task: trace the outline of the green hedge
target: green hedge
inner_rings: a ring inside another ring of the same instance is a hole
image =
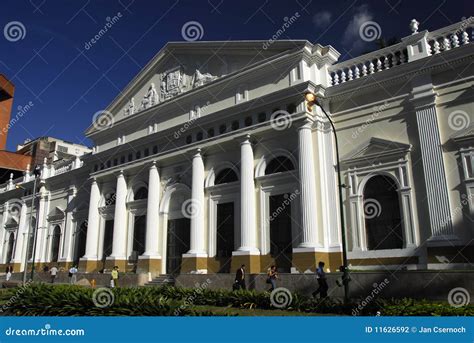
[[[269,293],[250,290],[231,291],[227,290],[193,289],[169,287],[125,287],[111,290],[114,297],[113,305],[102,308],[95,306],[93,299],[93,295],[96,290],[79,286],[61,285],[53,286],[46,284],[33,284],[24,288],[22,294],[13,300],[5,313],[11,315],[90,316],[104,315],[143,316],[173,316],[215,315],[211,312],[195,311],[193,305],[202,305],[254,309],[275,309],[271,303]],[[378,299],[358,308],[357,315],[414,316],[431,316],[435,315],[452,316],[474,316],[474,306],[470,305],[458,308],[453,307],[446,303],[435,303],[422,300],[405,299],[397,300],[382,300]],[[343,304],[340,300],[330,299],[320,301],[297,294],[293,294],[291,304],[284,310],[329,314],[354,315],[354,311],[361,302],[355,301],[350,304]],[[0,298],[4,303],[18,292],[18,289],[8,289]]]

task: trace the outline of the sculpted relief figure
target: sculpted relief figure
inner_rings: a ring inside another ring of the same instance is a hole
[[[141,103],[141,107],[142,109],[146,109],[157,104],[158,102],[158,94],[155,87],[154,83],[151,83],[151,84]]]
[[[194,87],[198,87],[203,85],[208,82],[215,80],[217,77],[218,76],[214,76],[209,73],[204,73],[204,74],[199,71],[197,68],[194,76],[193,85]]]
[[[135,112],[135,107],[134,98],[132,97],[128,105],[125,109],[125,116],[133,115]]]

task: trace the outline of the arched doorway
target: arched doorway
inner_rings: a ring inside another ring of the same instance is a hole
[[[219,264],[218,273],[229,273],[231,268],[232,256],[232,252],[236,249],[235,244],[235,224],[235,205],[234,201],[229,201],[225,202],[219,202],[216,206],[216,259]],[[216,174],[214,185],[221,185],[239,181],[235,171],[231,168],[225,168]]]
[[[365,223],[367,238],[367,250],[399,249],[403,248],[403,232],[397,183],[391,177],[383,175],[378,175],[370,178],[365,185],[363,194]]]
[[[52,235],[51,252],[51,262],[57,262],[59,258],[60,241],[61,237],[61,228],[57,224],[54,228]]]
[[[176,184],[167,189],[163,198],[162,208],[161,210],[164,216],[166,227],[166,273],[173,275],[179,274],[181,270],[182,259],[182,255],[189,251],[190,247],[190,219],[186,217],[182,208],[184,202],[190,198],[190,193],[189,188],[181,184]]]
[[[269,196],[269,212],[270,242],[270,254],[274,260],[279,272],[290,272],[292,264],[292,251],[293,247],[292,236],[292,228],[291,197],[290,193],[283,193],[279,194],[273,194]],[[279,156],[272,159],[267,165],[265,169],[265,175],[269,175],[291,171],[295,169],[293,162],[287,156]]]
[[[74,261],[75,265],[78,265],[80,258],[84,256],[85,254],[86,247],[87,233],[87,221],[84,221],[80,226],[76,232],[76,247],[74,255]]]
[[[138,263],[138,256],[142,255],[145,251],[146,243],[146,207],[144,207],[143,214],[140,210],[134,216],[133,238],[132,249],[132,253],[130,258],[133,263]],[[140,187],[134,194],[134,202],[138,202],[143,201],[143,206],[146,206],[146,201],[148,197],[148,189],[145,187]]]
[[[7,264],[12,262],[14,248],[15,236],[13,232],[11,232],[8,239],[7,247],[6,262]]]

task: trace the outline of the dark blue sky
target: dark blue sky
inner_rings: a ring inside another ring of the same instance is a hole
[[[181,28],[189,21],[198,21],[203,29],[202,40],[268,39],[284,24],[284,19],[299,13],[299,17],[280,39],[305,39],[323,44],[331,44],[342,53],[341,59],[353,57],[374,47],[374,43],[361,40],[358,34],[359,25],[369,20],[380,25],[382,38],[403,37],[411,33],[408,26],[411,19],[415,18],[421,23],[420,29],[434,30],[473,15],[472,1],[416,1],[412,0],[344,1],[289,0],[285,1],[245,0],[167,0],[163,1],[141,0],[2,0],[0,15],[0,73],[5,74],[16,86],[15,102],[12,117],[16,115],[18,106],[24,106],[30,102],[34,105],[9,131],[8,148],[12,150],[25,139],[48,135],[90,145],[82,133],[90,125],[93,114],[105,108],[112,100],[167,41],[182,41]],[[4,27],[15,20],[25,27],[24,38],[13,42],[5,37]],[[121,16],[102,38],[89,49],[85,50],[85,44],[119,11]]]

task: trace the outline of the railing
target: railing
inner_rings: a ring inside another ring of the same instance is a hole
[[[45,179],[65,173],[78,168],[82,167],[84,162],[79,159],[81,158],[77,157],[74,159],[57,161],[52,164],[48,165],[45,163],[42,168],[40,178]],[[27,182],[33,179],[33,174],[29,171],[25,171],[24,175],[15,179],[11,179],[7,182],[3,184],[0,184],[0,193],[8,191],[15,188],[15,185]]]
[[[474,17],[471,17],[459,23],[454,24],[449,26],[429,33],[427,38],[430,49],[431,54],[438,54],[441,52],[450,50],[470,43],[470,41],[474,39],[474,30],[472,26],[474,23]],[[469,36],[469,32],[467,31],[471,31],[471,39]]]
[[[344,62],[336,64],[330,67],[329,70],[331,77],[331,85],[337,85],[363,77],[407,63],[408,59],[406,44],[402,43],[398,43],[398,44],[366,54]]]
[[[429,56],[460,47],[460,46],[469,44],[474,38],[474,17],[470,17],[462,21],[432,32],[414,32],[413,35],[404,38],[400,43],[333,65],[328,69],[330,76],[331,86],[335,86],[341,84],[386,70],[388,70],[420,58]],[[422,44],[426,45],[426,50],[425,55],[413,52],[414,49],[408,49],[409,45]]]

